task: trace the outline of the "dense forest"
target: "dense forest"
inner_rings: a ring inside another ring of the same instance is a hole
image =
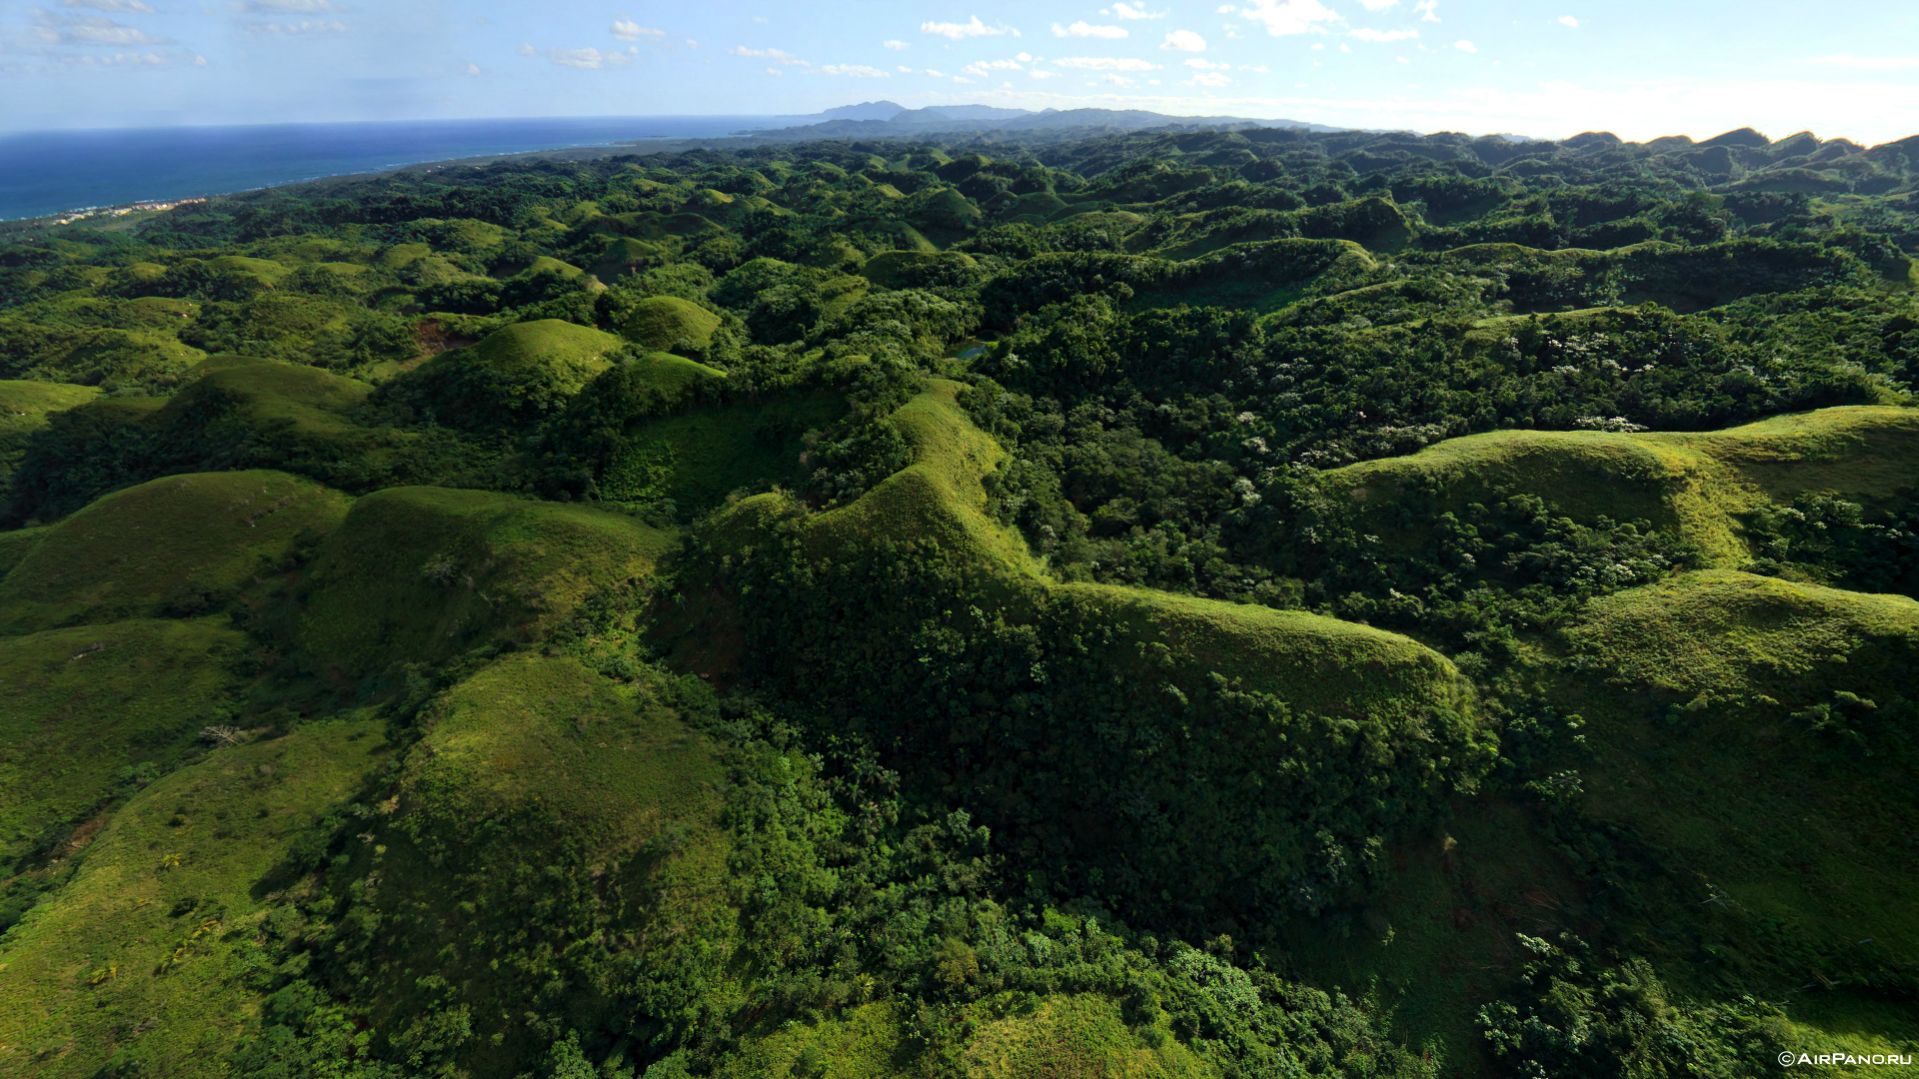
[[[1746,1076],[1773,1072],[1783,1054],[1841,1054],[1796,1071],[1855,1075],[1919,1046],[1919,298],[1919,139],[1872,148],[1812,137],[1561,141],[1254,129],[782,144],[567,161],[529,159],[324,182],[0,236],[0,1073],[25,1076],[554,1077]]]

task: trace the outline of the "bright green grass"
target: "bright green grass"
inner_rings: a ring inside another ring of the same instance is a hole
[[[642,382],[658,391],[669,400],[676,399],[693,385],[726,378],[724,372],[700,362],[666,352],[651,352],[633,362],[638,366]]]
[[[716,1079],[801,1079],[860,1079],[885,1075],[914,1076],[915,1052],[905,1035],[897,1008],[883,1002],[843,1009],[815,1023],[791,1022],[768,1034],[748,1040],[715,1071]]]
[[[618,328],[621,335],[648,350],[675,353],[705,354],[722,322],[720,316],[681,297],[661,295],[647,297],[635,303],[625,320]]]
[[[308,366],[235,355],[220,355],[207,358],[190,372],[195,379],[169,402],[161,423],[212,403],[210,397],[236,408],[247,421],[260,426],[283,425],[300,434],[326,438],[349,433],[354,427],[345,415],[366,400],[373,390],[368,384]]]
[[[1727,571],[1704,571],[1601,599],[1568,635],[1592,676],[1563,690],[1568,706],[1585,714],[1598,760],[1586,771],[1589,812],[1630,830],[1695,887],[1686,902],[1703,905],[1714,893],[1724,896],[1701,913],[1727,919],[1746,939],[1740,961],[1774,960],[1817,979],[1844,980],[1850,971],[1875,969],[1919,952],[1919,909],[1910,900],[1919,885],[1919,847],[1911,823],[1919,817],[1919,796],[1911,783],[1912,672],[1919,667],[1919,603],[1903,597],[1855,593]],[[1862,737],[1855,743],[1815,730],[1801,709],[1834,702],[1839,690],[1876,702],[1879,709],[1850,719]]]
[[[1576,518],[1644,519],[1690,539],[1715,565],[1738,566],[1749,558],[1737,519],[1772,498],[1785,499],[1815,489],[1872,501],[1912,485],[1919,472],[1919,409],[1878,406],[1848,406],[1771,419],[1723,431],[1699,433],[1638,433],[1501,431],[1446,440],[1408,456],[1369,461],[1331,471],[1323,478],[1332,490],[1390,516],[1396,500],[1417,487],[1437,488],[1443,506],[1458,510],[1505,493],[1531,493]],[[1415,533],[1390,537],[1405,543],[1421,542]]]
[[[304,479],[277,472],[253,471],[169,476],[106,496],[42,532],[45,537],[0,580],[0,634],[159,613],[170,606],[197,609],[234,591],[275,565],[300,536],[330,531],[345,516],[349,498]]]
[[[375,1007],[376,1022],[390,1029],[412,1020],[418,1008],[417,977],[444,977],[475,1011],[478,1025],[507,1032],[510,1060],[539,1052],[546,1041],[521,1029],[519,994],[540,974],[499,966],[495,952],[467,943],[483,934],[500,941],[517,939],[526,917],[528,875],[549,864],[619,883],[627,896],[627,955],[655,966],[700,964],[715,993],[738,992],[726,970],[739,918],[727,894],[728,837],[720,822],[725,770],[712,743],[688,729],[648,684],[622,684],[600,677],[569,657],[518,653],[494,662],[444,694],[430,709],[426,736],[409,752],[371,871],[391,882],[372,897],[393,934],[377,965],[376,983],[386,987]],[[611,1005],[583,986],[575,994],[576,1013],[586,1017]],[[476,1046],[475,1074],[500,1073],[486,1046]],[[544,860],[528,865],[526,851],[537,844]]]
[[[990,1001],[975,1010],[982,1013],[962,1057],[966,1076],[981,1079],[1023,1079],[1030,1076],[1109,1076],[1130,1079],[1167,1079],[1214,1076],[1220,1073],[1174,1039],[1164,1027],[1157,1028],[1156,1046],[1148,1043],[1125,1019],[1117,1002],[1103,997],[1084,995],[1051,996],[1010,1008],[1003,1015],[993,1016]]]
[[[617,337],[595,329],[556,319],[545,319],[508,325],[462,352],[464,361],[478,365],[510,379],[517,375],[528,378],[535,370],[573,383],[575,390],[608,365],[604,357],[622,344]]]
[[[529,804],[562,819],[570,837],[587,843],[596,862],[626,858],[674,820],[697,822],[698,842],[683,849],[683,856],[700,861],[702,874],[717,875],[724,863],[724,836],[715,826],[724,774],[712,745],[688,730],[670,710],[633,687],[603,679],[568,657],[517,653],[498,660],[447,692],[433,707],[428,736],[409,755],[400,788],[402,814],[427,818],[454,840],[468,822],[509,816]]]
[[[708,406],[639,424],[627,432],[623,450],[601,477],[602,496],[611,501],[638,502],[672,501],[683,516],[710,509],[735,491],[761,489],[777,484],[796,484],[805,477],[800,462],[803,433],[830,424],[844,412],[844,402],[833,394],[817,394],[739,404]],[[661,367],[662,376],[679,371]]]
[[[401,662],[440,662],[480,644],[530,641],[565,617],[593,590],[649,575],[673,536],[616,513],[485,492],[409,486],[379,492],[356,501],[343,524],[326,539],[299,591],[305,601],[298,614],[297,643],[328,673],[352,682]]]
[[[443,353],[397,380],[425,387],[422,392],[443,422],[480,426],[525,413],[547,413],[560,407],[612,364],[610,356],[625,345],[619,337],[555,318],[507,325],[472,346]]]
[[[911,250],[884,251],[866,260],[859,270],[860,274],[876,285],[886,288],[911,287],[911,282],[932,274],[966,274],[975,270],[978,264],[971,256],[962,252],[944,252]]]
[[[114,1074],[226,1076],[225,1060],[248,1036],[260,1003],[248,984],[259,954],[255,939],[265,906],[255,889],[321,817],[353,794],[384,748],[377,721],[353,720],[313,723],[278,739],[223,749],[145,789],[114,816],[84,854],[75,878],[40,902],[0,944],[0,1072],[12,1075],[92,1077],[114,1064],[129,1069]]]
[[[29,852],[41,838],[75,823],[110,799],[121,770],[146,761],[163,770],[186,756],[204,726],[228,722],[231,665],[244,649],[246,640],[217,620],[196,621],[132,621],[57,630],[0,639],[0,773],[0,864]]]
[[[569,280],[585,279],[589,276],[586,271],[579,267],[554,257],[542,255],[533,258],[523,266],[517,268],[512,276],[524,277],[540,274],[549,274]]]
[[[1454,665],[1443,656],[1401,635],[1321,615],[1226,602],[1138,588],[1093,584],[1056,585],[1052,593],[1061,600],[1083,602],[1099,612],[1100,619],[1122,626],[1138,639],[1166,643],[1193,669],[1219,671],[1239,676],[1248,686],[1270,692],[1296,706],[1326,713],[1381,717],[1402,706],[1406,700],[1436,701],[1469,708],[1472,694]]]
[[[1015,534],[988,516],[983,478],[1004,460],[1004,449],[970,422],[957,400],[959,385],[937,380],[895,413],[892,420],[915,448],[917,460],[852,503],[811,517],[805,538],[810,551],[820,559],[883,538],[913,537],[933,542],[955,560],[981,574],[1015,609],[1045,600],[1084,607],[1089,617],[1121,627],[1139,641],[1171,646],[1192,671],[1218,671],[1306,706],[1331,712],[1388,715],[1412,700],[1468,707],[1471,695],[1463,678],[1447,659],[1403,636],[1321,616],[1208,600],[1157,591],[1100,585],[1056,583]],[[778,494],[751,499],[731,511],[740,535],[751,535],[750,521],[782,513]]]
[[[964,1023],[970,1034],[959,1049],[957,1067],[943,1067],[917,1045],[907,1029],[910,1018],[886,1003],[865,1004],[813,1023],[794,1022],[746,1042],[714,1073],[721,1079],[784,1077],[815,1079],[857,1079],[885,1075],[913,1076],[956,1075],[972,1079],[1026,1079],[1030,1077],[1125,1079],[1197,1079],[1222,1073],[1178,1041],[1163,1024],[1142,1031],[1127,1022],[1117,1001],[1091,994],[1032,996],[1009,994],[979,1002],[965,1009]]]
[[[0,532],[0,582],[15,565],[27,556],[48,531],[46,527],[33,527]]]
[[[253,278],[267,285],[276,284],[292,272],[290,267],[276,261],[239,255],[225,255],[206,260],[207,266],[217,272]]]
[[[97,398],[101,391],[96,387],[32,380],[0,380],[0,486],[4,486],[25,451],[27,439],[35,432],[46,426],[48,414],[75,407]]]
[[[8,441],[19,438],[44,425],[46,414],[66,409],[94,399],[100,395],[99,389],[95,387],[31,380],[0,380],[0,440]]]

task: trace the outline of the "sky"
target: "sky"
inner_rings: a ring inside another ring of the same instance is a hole
[[[1236,0],[1232,2],[1057,0],[615,0],[0,0],[0,131],[345,120],[632,115],[791,115],[882,97],[909,107],[973,102],[1024,108],[1122,107],[1177,114],[1285,118],[1343,126],[1558,137],[1604,129],[1634,140],[1679,133],[1701,138],[1748,125],[1776,138],[1803,130],[1875,144],[1919,133],[1919,0]]]

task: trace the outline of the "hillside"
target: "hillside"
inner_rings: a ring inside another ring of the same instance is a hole
[[[28,1076],[641,1077],[1750,1077],[1785,1052],[1919,1053],[1914,667],[1919,655],[1919,156],[1817,137],[1549,141],[1312,129],[1098,110],[1036,113],[872,101],[770,138],[345,178],[9,235],[0,259],[0,1074]]]

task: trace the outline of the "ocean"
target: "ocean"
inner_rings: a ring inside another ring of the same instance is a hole
[[[616,144],[636,140],[721,137],[742,130],[775,125],[769,118],[711,116],[377,122],[71,131],[0,135],[0,220],[38,217],[70,210],[229,193],[331,176],[380,171],[398,166],[500,154]]]

